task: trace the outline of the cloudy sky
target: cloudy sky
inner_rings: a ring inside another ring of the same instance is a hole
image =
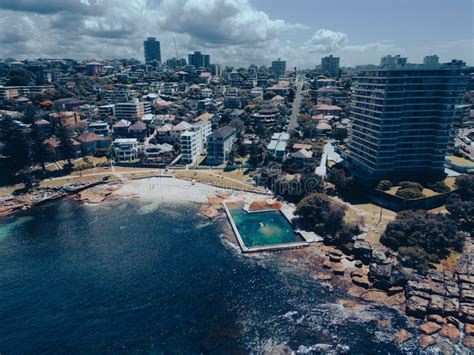
[[[211,54],[211,61],[227,65],[267,64],[278,57],[288,60],[288,66],[311,67],[319,63],[322,56],[333,54],[341,57],[341,64],[347,66],[379,62],[380,57],[387,54],[400,54],[408,57],[410,62],[420,62],[425,54],[438,54],[443,62],[456,57],[474,65],[474,2],[470,0],[0,0],[0,58],[12,57],[17,59],[63,57],[81,59],[130,58],[143,59],[143,40],[148,36],[156,36],[162,43],[162,57],[166,59],[174,56],[173,37],[177,41],[179,55],[184,58],[189,51],[198,50]]]

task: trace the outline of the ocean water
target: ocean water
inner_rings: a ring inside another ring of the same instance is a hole
[[[408,349],[400,349],[392,341],[390,334],[405,326],[405,319],[394,311],[372,305],[352,313],[336,301],[345,295],[343,290],[330,291],[320,286],[310,274],[289,266],[283,253],[244,256],[221,235],[228,222],[224,219],[212,223],[196,214],[198,207],[194,205],[148,204],[132,200],[107,202],[96,206],[88,206],[75,201],[65,200],[38,207],[20,215],[0,221],[0,354],[77,353],[93,354],[100,353],[274,353],[284,348],[305,352],[322,348],[321,344],[329,344],[337,353],[398,353]],[[377,319],[390,319],[393,329],[378,328]]]

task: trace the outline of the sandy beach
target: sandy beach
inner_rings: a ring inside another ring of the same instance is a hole
[[[137,180],[128,180],[121,188],[113,193],[117,196],[132,196],[147,200],[170,202],[183,202],[208,203],[210,198],[215,196],[228,195],[229,200],[239,199],[242,200],[252,200],[258,198],[265,198],[265,195],[256,194],[254,193],[221,188],[196,182],[169,177],[155,178],[149,178]]]

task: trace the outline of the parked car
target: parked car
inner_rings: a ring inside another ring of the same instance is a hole
[[[460,137],[460,138],[465,144],[470,145],[472,141],[468,137],[462,136],[464,137]]]

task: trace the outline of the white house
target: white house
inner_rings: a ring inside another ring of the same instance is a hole
[[[136,159],[138,155],[138,140],[135,138],[120,138],[114,140],[113,145],[113,150],[115,158],[119,161],[124,161]]]

